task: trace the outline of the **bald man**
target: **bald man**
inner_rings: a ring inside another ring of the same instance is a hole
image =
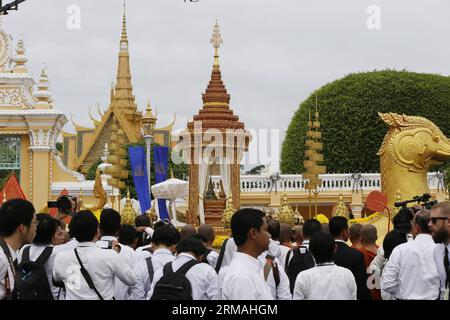
[[[180,231],[180,239],[187,237],[193,236],[198,233],[197,232],[196,228],[191,225],[187,224],[188,225],[183,226]]]

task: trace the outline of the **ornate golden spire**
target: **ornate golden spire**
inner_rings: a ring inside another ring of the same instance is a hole
[[[131,202],[129,188],[127,191],[126,198],[126,202],[124,207],[121,212],[121,223],[124,224],[134,225],[137,214],[133,207]]]
[[[122,31],[120,43],[120,48],[118,68],[116,83],[115,88],[111,93],[111,102],[113,106],[121,108],[128,109],[132,111],[136,111],[135,98],[133,94],[133,90],[131,82],[130,59],[128,50],[129,40],[128,42],[126,23],[127,25],[126,14],[126,8],[124,2],[124,11],[122,25]]]
[[[349,219],[349,211],[346,205],[345,204],[342,191],[339,194],[339,199],[337,204],[333,211],[332,216],[342,216],[348,219]]]

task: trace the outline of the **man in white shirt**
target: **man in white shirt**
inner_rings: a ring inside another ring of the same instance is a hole
[[[64,283],[66,290],[66,300],[110,300],[114,298],[115,290],[114,284],[116,277],[127,286],[134,286],[136,283],[136,276],[135,272],[121,256],[116,251],[121,250],[116,241],[111,242],[113,250],[106,250],[98,247],[94,242],[97,238],[98,234],[98,222],[96,217],[89,211],[81,211],[71,220],[71,232],[78,241],[77,247],[72,251],[64,251],[58,254],[55,259],[53,274],[54,281]],[[84,276],[80,268],[84,267],[89,276]],[[93,286],[88,285],[89,277],[92,280]]]
[[[36,218],[35,210],[32,203],[28,201],[20,199],[13,199],[5,202],[0,209],[0,300],[11,298],[11,294],[14,288],[14,279],[17,269],[17,256],[16,252],[25,244],[32,242],[35,236],[38,222]]]
[[[241,209],[232,216],[231,223],[231,229],[233,238],[237,248],[229,267],[221,270],[219,274],[219,285],[221,288],[221,300],[273,300],[270,288],[264,278],[262,265],[258,258],[264,251],[268,250],[270,241],[270,235],[267,230],[267,222],[262,211],[254,209]]]
[[[96,243],[97,246],[102,249],[112,249],[112,244],[119,241],[117,237],[121,226],[121,216],[115,209],[106,208],[102,210],[100,217],[100,222],[99,227],[101,238]],[[115,289],[114,298],[117,300],[128,300],[131,293],[131,288],[118,279],[116,277],[115,282]],[[120,249],[119,254],[131,269],[135,266],[136,260],[136,256],[133,249],[125,245],[120,245]]]
[[[172,262],[175,258],[175,247],[180,238],[178,230],[172,225],[164,225],[155,228],[152,239],[152,244],[153,254],[150,256],[139,255],[139,259],[137,260],[135,268],[142,277],[143,287],[140,287],[137,291],[133,289],[133,297],[147,297],[151,287],[155,273],[167,263]]]
[[[334,238],[331,234],[323,232],[317,232],[311,239],[309,249],[317,264],[313,268],[300,272],[296,278],[293,297],[294,300],[356,300],[357,296],[357,287],[355,279],[351,271],[343,267],[335,265],[333,261],[336,248]]]
[[[206,241],[206,247],[208,252],[206,258],[210,266],[214,267],[215,269],[216,265],[219,255],[218,253],[212,246],[216,236],[215,237],[215,232],[212,226],[207,224],[204,224],[199,227],[197,231],[198,235],[203,237]]]
[[[404,300],[436,300],[439,296],[440,281],[439,276],[433,256],[434,249],[436,245],[432,239],[428,225],[430,220],[430,211],[424,209],[416,213],[413,220],[412,233],[415,240],[397,246],[392,252],[381,276],[381,289],[392,295],[397,299]]]
[[[155,292],[157,295],[158,285],[158,281],[163,277],[165,268],[171,268],[172,272],[176,272],[187,263],[193,261],[197,261],[198,263],[189,268],[185,275],[189,281],[191,286],[193,300],[213,300],[217,299],[218,289],[218,276],[214,269],[208,263],[201,263],[202,257],[206,253],[206,248],[199,239],[191,236],[188,236],[181,239],[177,245],[176,248],[178,255],[175,260],[167,264],[162,268],[155,272],[154,277],[148,297],[149,300]]]
[[[450,202],[447,201],[439,203],[432,208],[429,226],[431,230],[433,239],[438,245],[436,246],[433,254],[435,262],[440,278],[440,300],[449,300],[450,262]]]

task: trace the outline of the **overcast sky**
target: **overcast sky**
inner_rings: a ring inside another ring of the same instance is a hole
[[[214,21],[218,18],[224,42],[220,50],[220,62],[224,82],[232,97],[231,107],[249,129],[279,129],[281,141],[293,114],[303,100],[315,89],[349,73],[387,68],[404,69],[419,72],[450,74],[450,1],[446,0],[278,0],[201,0],[193,3],[182,0],[127,0],[128,31],[134,91],[140,110],[144,109],[148,97],[159,114],[158,126],[164,126],[172,121],[173,113],[177,114],[176,128],[183,128],[202,105],[201,96],[209,80],[213,61],[213,49],[210,43]],[[103,109],[107,109],[111,82],[115,81],[123,7],[123,0],[28,0],[4,19],[4,27],[16,40],[21,33],[25,41],[30,74],[37,79],[42,61],[47,63],[56,107],[68,114],[72,111],[78,124],[89,125],[88,108],[100,103]],[[81,29],[71,30],[67,26],[67,8],[76,4],[81,10]],[[367,20],[376,16],[366,11],[372,4],[380,8],[381,29],[367,28]],[[64,130],[73,131],[70,122]]]

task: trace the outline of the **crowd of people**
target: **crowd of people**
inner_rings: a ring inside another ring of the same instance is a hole
[[[438,203],[430,210],[422,208],[403,208],[393,219],[393,230],[386,234],[381,246],[377,246],[378,232],[374,225],[349,224],[345,217],[332,217],[327,226],[314,219],[309,219],[301,226],[292,227],[267,217],[260,210],[248,208],[239,210],[231,218],[231,237],[225,240],[219,250],[212,247],[216,236],[213,227],[205,224],[197,228],[188,225],[178,230],[168,221],[162,220],[152,223],[146,215],[137,216],[134,225],[121,224],[121,215],[113,209],[103,209],[99,220],[88,210],[77,211],[69,198],[58,199],[60,213],[54,217],[45,213],[36,214],[32,202],[19,199],[6,201],[0,208],[0,299],[33,300],[279,300],[449,300],[450,201]]]

